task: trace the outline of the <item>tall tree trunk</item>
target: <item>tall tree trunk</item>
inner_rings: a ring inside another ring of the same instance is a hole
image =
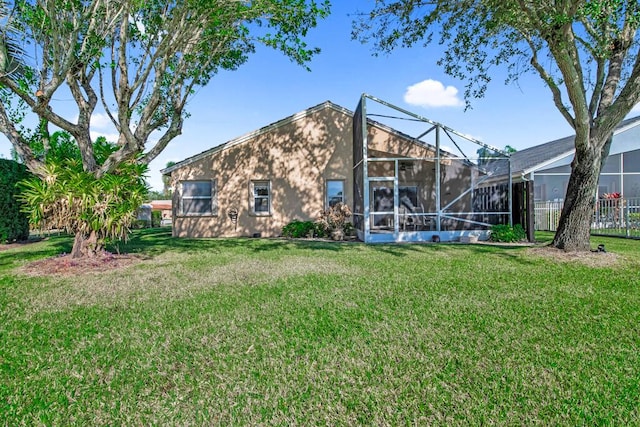
[[[93,230],[88,237],[84,233],[76,232],[73,247],[71,253],[71,258],[74,259],[85,257],[94,257],[101,250],[101,246],[98,242],[97,235]]]
[[[587,145],[580,150],[576,149],[575,157],[572,164],[572,168],[564,203],[556,233],[552,243],[554,247],[568,251],[590,251],[590,232],[596,201],[600,171],[602,166],[603,152],[602,145],[591,140]]]

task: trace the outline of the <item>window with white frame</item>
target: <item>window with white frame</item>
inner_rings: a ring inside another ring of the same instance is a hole
[[[198,180],[196,181],[185,181],[181,182],[180,209],[181,214],[187,216],[205,216],[217,214],[217,205],[216,184],[215,180]]]
[[[326,180],[326,206],[330,207],[334,206],[339,203],[345,203],[346,200],[344,190],[345,184],[344,180]]]
[[[258,181],[251,181],[251,190],[252,212],[257,215],[269,215],[271,211],[271,188],[270,181],[265,181],[262,180]]]

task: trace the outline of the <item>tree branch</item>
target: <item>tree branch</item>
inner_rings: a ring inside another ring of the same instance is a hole
[[[551,75],[547,71],[539,62],[537,52],[538,51],[530,37],[529,36],[522,34],[529,45],[532,55],[530,61],[531,64],[552,92],[553,101],[557,108],[571,127],[575,129],[575,120],[574,118],[564,104],[561,91]]]
[[[36,159],[27,141],[25,141],[12,122],[9,118],[2,102],[0,102],[0,130],[10,141],[19,156],[28,168],[34,173],[40,176],[43,174],[43,166],[42,162]]]

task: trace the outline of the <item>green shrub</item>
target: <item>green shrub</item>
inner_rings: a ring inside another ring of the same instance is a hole
[[[16,185],[18,182],[31,176],[24,165],[11,160],[0,159],[0,243],[10,242],[18,240],[26,240],[29,235],[29,218],[27,213],[23,212],[23,204],[17,200],[19,190]]]
[[[130,228],[133,229],[141,229],[150,228],[150,224],[148,220],[135,219],[131,224]]]
[[[325,225],[320,222],[316,221],[314,224],[315,229],[314,230],[314,236],[318,238],[325,238],[329,236],[330,232],[325,226]]]
[[[508,225],[495,225],[491,227],[490,240],[496,242],[516,242],[524,240],[526,238],[526,234],[524,228],[519,224],[517,224],[512,227]]]
[[[162,218],[162,212],[160,211],[152,211],[151,214],[151,227],[156,228],[161,226]]]
[[[295,220],[290,223],[286,225],[282,228],[282,236],[292,238],[302,238],[309,237],[318,236],[318,228],[317,224],[311,221],[303,221]]]
[[[354,225],[350,222],[346,222],[343,226],[343,230],[346,236],[355,236],[356,232]]]

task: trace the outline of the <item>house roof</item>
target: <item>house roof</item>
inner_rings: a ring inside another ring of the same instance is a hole
[[[526,174],[535,171],[573,154],[575,149],[574,141],[575,135],[565,137],[515,152],[511,156],[511,170],[512,174]],[[623,121],[614,129],[614,136],[636,126],[640,125],[640,115]],[[505,174],[506,171],[499,171]]]
[[[322,103],[270,124],[259,129],[236,138],[181,161],[170,167],[161,170],[160,172],[164,175],[170,174],[173,171],[198,161],[215,153],[242,143],[261,135],[289,124],[295,122],[321,110],[329,108],[341,113],[353,116],[353,112],[330,101],[326,101]]]
[[[151,205],[152,209],[157,210],[171,210],[172,208],[172,200],[152,200],[147,204]]]
[[[190,157],[160,171],[163,175],[167,175],[178,169],[189,165],[213,154],[243,143],[261,135],[297,121],[317,112],[328,108],[351,117],[355,114],[353,111],[338,105],[330,101],[326,101],[322,103],[280,120],[263,127],[255,131],[246,134]],[[435,149],[434,146],[404,133],[377,121],[367,118],[368,124],[377,127],[414,143]],[[451,155],[447,151],[440,149],[441,153],[445,155]]]

